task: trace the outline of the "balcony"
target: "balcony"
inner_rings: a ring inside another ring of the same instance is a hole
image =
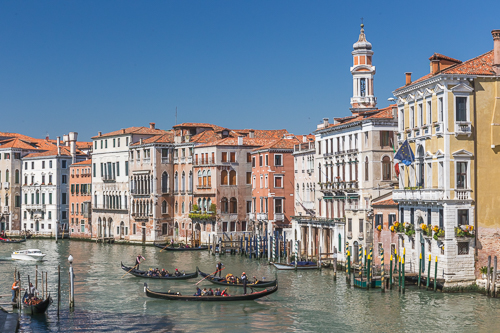
[[[173,162],[174,164],[178,164],[179,162],[179,158],[178,157],[174,157]]]
[[[167,187],[162,187],[161,189],[161,193],[164,194],[170,194],[170,189]]]
[[[356,147],[355,149],[351,149],[347,150],[347,154],[351,154],[358,153],[358,149]]]
[[[170,158],[168,157],[161,157],[161,162],[162,164],[166,164],[170,163]]]
[[[10,182],[4,182],[3,185],[4,190],[5,189],[9,189],[10,187]]]
[[[307,142],[295,145],[294,146],[294,152],[306,151],[310,150],[314,150],[315,148],[315,142]]]
[[[2,207],[2,213],[5,214],[9,214],[9,206],[6,206]]]
[[[444,134],[444,127],[442,123],[434,123],[435,130],[435,134],[438,136],[443,136]]]
[[[465,136],[470,137],[472,133],[472,127],[471,122],[463,121],[458,121],[456,122],[455,123],[455,136]]]
[[[46,205],[44,204],[27,204],[23,205],[25,206],[27,210],[34,210],[32,211],[39,210],[44,210],[46,209]]]
[[[115,175],[105,175],[102,177],[102,181],[105,182],[115,182],[116,180],[116,179]]]
[[[422,139],[430,139],[431,135],[431,129],[429,125],[423,125],[421,131],[423,132],[421,133]]]
[[[142,162],[144,163],[142,164],[149,164],[151,161],[149,157],[147,158],[143,158]]]
[[[347,234],[347,238],[352,239],[353,235],[352,237],[352,231],[348,231]]]
[[[212,158],[206,158],[208,159],[203,158],[201,159],[196,159],[193,161],[193,165],[196,166],[200,166],[215,165],[215,160],[212,160]]]
[[[126,207],[105,207],[107,206],[100,204],[102,205],[96,205],[92,207],[92,211],[101,212],[109,211],[112,212],[120,212],[127,213],[128,211]]]
[[[247,215],[247,219],[250,221],[254,221],[255,219],[255,213],[248,213]]]
[[[455,189],[454,193],[455,197],[455,200],[472,200],[471,198],[471,194],[472,190],[468,189]]]
[[[268,219],[268,213],[256,213],[257,219],[257,220],[262,221],[267,221]]]
[[[188,156],[187,159],[187,163],[190,164],[192,163],[192,156]]]
[[[398,201],[437,201],[444,200],[444,190],[440,189],[393,189],[393,200]]]
[[[274,214],[275,216],[275,221],[283,222],[285,219],[285,215],[282,213],[276,213]]]
[[[403,134],[399,132],[397,134],[397,140],[398,142],[402,142],[404,138]]]
[[[210,189],[213,187],[206,185],[198,185],[196,186],[198,190],[205,189]]]

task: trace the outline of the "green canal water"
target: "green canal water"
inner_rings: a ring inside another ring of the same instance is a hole
[[[279,289],[277,293],[256,301],[211,303],[170,301],[147,298],[142,289],[146,280],[153,290],[178,291],[184,294],[195,293],[194,283],[200,279],[172,282],[143,279],[124,274],[119,263],[132,264],[139,252],[147,259],[140,269],[146,266],[173,269],[178,268],[187,272],[195,271],[197,265],[203,272],[213,272],[218,256],[212,256],[208,252],[160,253],[158,248],[124,245],[114,245],[72,241],[29,240],[24,244],[0,244],[0,295],[10,294],[15,267],[20,272],[25,286],[28,274],[34,280],[35,264],[30,262],[10,261],[11,251],[28,248],[38,248],[47,254],[45,261],[39,263],[39,271],[48,271],[49,289],[54,298],[54,302],[45,315],[33,317],[23,314],[21,320],[21,332],[112,332],[116,331],[139,332],[260,332],[273,331],[288,332],[292,331],[307,332],[393,332],[408,331],[473,332],[477,331],[496,332],[500,330],[500,300],[488,298],[479,294],[448,294],[429,292],[410,287],[403,296],[395,290],[383,294],[378,290],[365,291],[346,286],[344,274],[339,274],[337,282],[333,282],[333,271],[329,269],[318,271],[278,271]],[[220,257],[226,268],[223,273],[241,274],[243,270],[250,276],[274,278],[275,269],[264,262],[237,256],[226,255]],[[68,312],[69,266],[67,259],[70,253],[74,257],[75,281],[75,312]],[[61,287],[62,291],[60,317],[57,317],[57,264],[61,264]],[[228,293],[234,294],[243,292],[238,288],[231,288]],[[199,284],[208,288],[215,286],[205,281]]]

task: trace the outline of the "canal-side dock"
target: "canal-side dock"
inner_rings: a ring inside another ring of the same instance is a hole
[[[19,325],[19,315],[16,313],[10,313],[0,308],[0,332],[5,333],[14,333],[18,331]]]

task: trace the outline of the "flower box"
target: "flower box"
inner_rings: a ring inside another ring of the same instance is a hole
[[[455,234],[457,238],[470,238],[475,237],[474,227],[472,226],[467,225],[463,225],[459,227],[455,227]]]

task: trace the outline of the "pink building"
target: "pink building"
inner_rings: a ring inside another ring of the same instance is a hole
[[[374,263],[378,266],[381,264],[381,248],[384,252],[384,260],[387,265],[390,259],[391,254],[394,254],[394,251],[398,242],[398,237],[397,233],[390,230],[394,223],[394,222],[398,221],[398,204],[392,200],[392,193],[378,197],[372,200],[373,214],[373,235],[374,233],[373,242]],[[357,258],[354,252],[353,254],[354,258]]]

